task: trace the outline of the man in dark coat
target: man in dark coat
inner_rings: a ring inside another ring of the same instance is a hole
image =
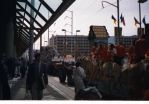
[[[1,99],[4,100],[11,100],[10,87],[8,83],[8,76],[6,72],[5,60],[5,56],[4,52],[1,56],[0,65],[0,76],[1,90],[2,90],[1,95]]]
[[[36,53],[35,56],[35,62],[29,65],[28,73],[27,74],[26,84],[28,91],[29,89],[32,96],[32,100],[42,100],[43,94],[43,89],[46,89],[44,88],[46,87],[48,83],[48,79],[47,74],[46,66],[45,64],[41,62],[41,55],[40,53]],[[45,86],[43,85],[45,84]]]

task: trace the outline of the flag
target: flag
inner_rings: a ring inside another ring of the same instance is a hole
[[[121,18],[121,24],[122,22],[123,17],[121,13],[120,20]]]
[[[145,17],[145,15],[142,21],[144,24],[145,25],[146,24]]]
[[[135,27],[137,24],[140,24],[134,16],[135,23]]]
[[[125,21],[123,16],[122,22],[125,27]]]
[[[121,24],[122,22],[125,27],[125,21],[123,15],[122,17],[122,13],[120,18],[121,20]]]
[[[112,16],[111,18],[114,20],[114,24],[116,24],[116,20],[117,21],[113,15]]]

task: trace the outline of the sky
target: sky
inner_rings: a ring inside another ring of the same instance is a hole
[[[51,34],[58,35],[64,35],[64,31],[62,31],[62,29],[66,29],[67,32],[66,35],[71,35],[71,24],[73,27],[73,35],[76,35],[76,29],[81,31],[77,33],[77,35],[83,35],[88,36],[89,32],[89,27],[92,25],[102,26],[106,26],[106,28],[109,34],[109,36],[114,36],[114,27],[118,26],[117,25],[117,23],[115,26],[114,22],[111,18],[112,14],[117,20],[117,8],[104,2],[103,4],[105,8],[102,8],[102,1],[104,0],[77,0],[66,10],[70,10],[68,11],[65,11],[54,23],[54,24],[49,27],[49,31],[51,31],[49,36],[50,37],[53,35]],[[137,35],[137,29],[139,26],[140,25],[135,26],[134,17],[140,22],[139,19],[139,5],[138,0],[120,0],[119,2],[120,16],[122,12],[123,17],[124,15],[125,23],[126,24],[124,27],[122,23],[120,23],[120,27],[122,27],[122,35],[125,36]],[[149,0],[148,1],[142,4],[141,5],[141,22],[142,28],[144,28],[144,24],[142,22],[143,17],[145,16],[146,23],[149,23]],[[42,44],[47,46],[47,42],[44,42],[48,40],[48,31],[46,31],[42,36],[43,40]],[[34,46],[35,49],[39,49],[39,40],[37,40]],[[56,3],[58,6],[61,2],[61,0],[49,0],[49,2],[51,1]],[[116,3],[113,5],[117,5],[117,0],[105,0],[108,2],[113,3],[111,4]],[[69,11],[74,11],[73,12],[73,26],[72,23],[72,13]],[[52,31],[56,31],[55,33]],[[47,14],[47,13],[48,12],[44,13]]]

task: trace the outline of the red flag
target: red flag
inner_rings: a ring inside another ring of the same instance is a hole
[[[121,20],[121,24],[122,22],[125,27],[125,21],[123,15],[122,17],[122,13],[120,18]]]
[[[125,21],[123,16],[122,22],[125,27]]]

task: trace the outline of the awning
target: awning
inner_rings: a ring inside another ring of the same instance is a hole
[[[15,13],[13,19],[14,21],[15,19],[15,26],[14,24],[15,34],[15,44],[17,51],[18,56],[22,55],[29,46],[30,40],[30,30],[34,30],[34,42],[52,25],[65,10],[76,0],[35,0],[35,7],[31,4],[31,0],[17,0],[15,1],[16,3]],[[31,8],[34,12],[34,16],[32,17],[30,13]],[[31,27],[30,28],[30,19],[32,19],[34,23],[34,27],[31,23]],[[49,17],[48,15],[49,12]]]

